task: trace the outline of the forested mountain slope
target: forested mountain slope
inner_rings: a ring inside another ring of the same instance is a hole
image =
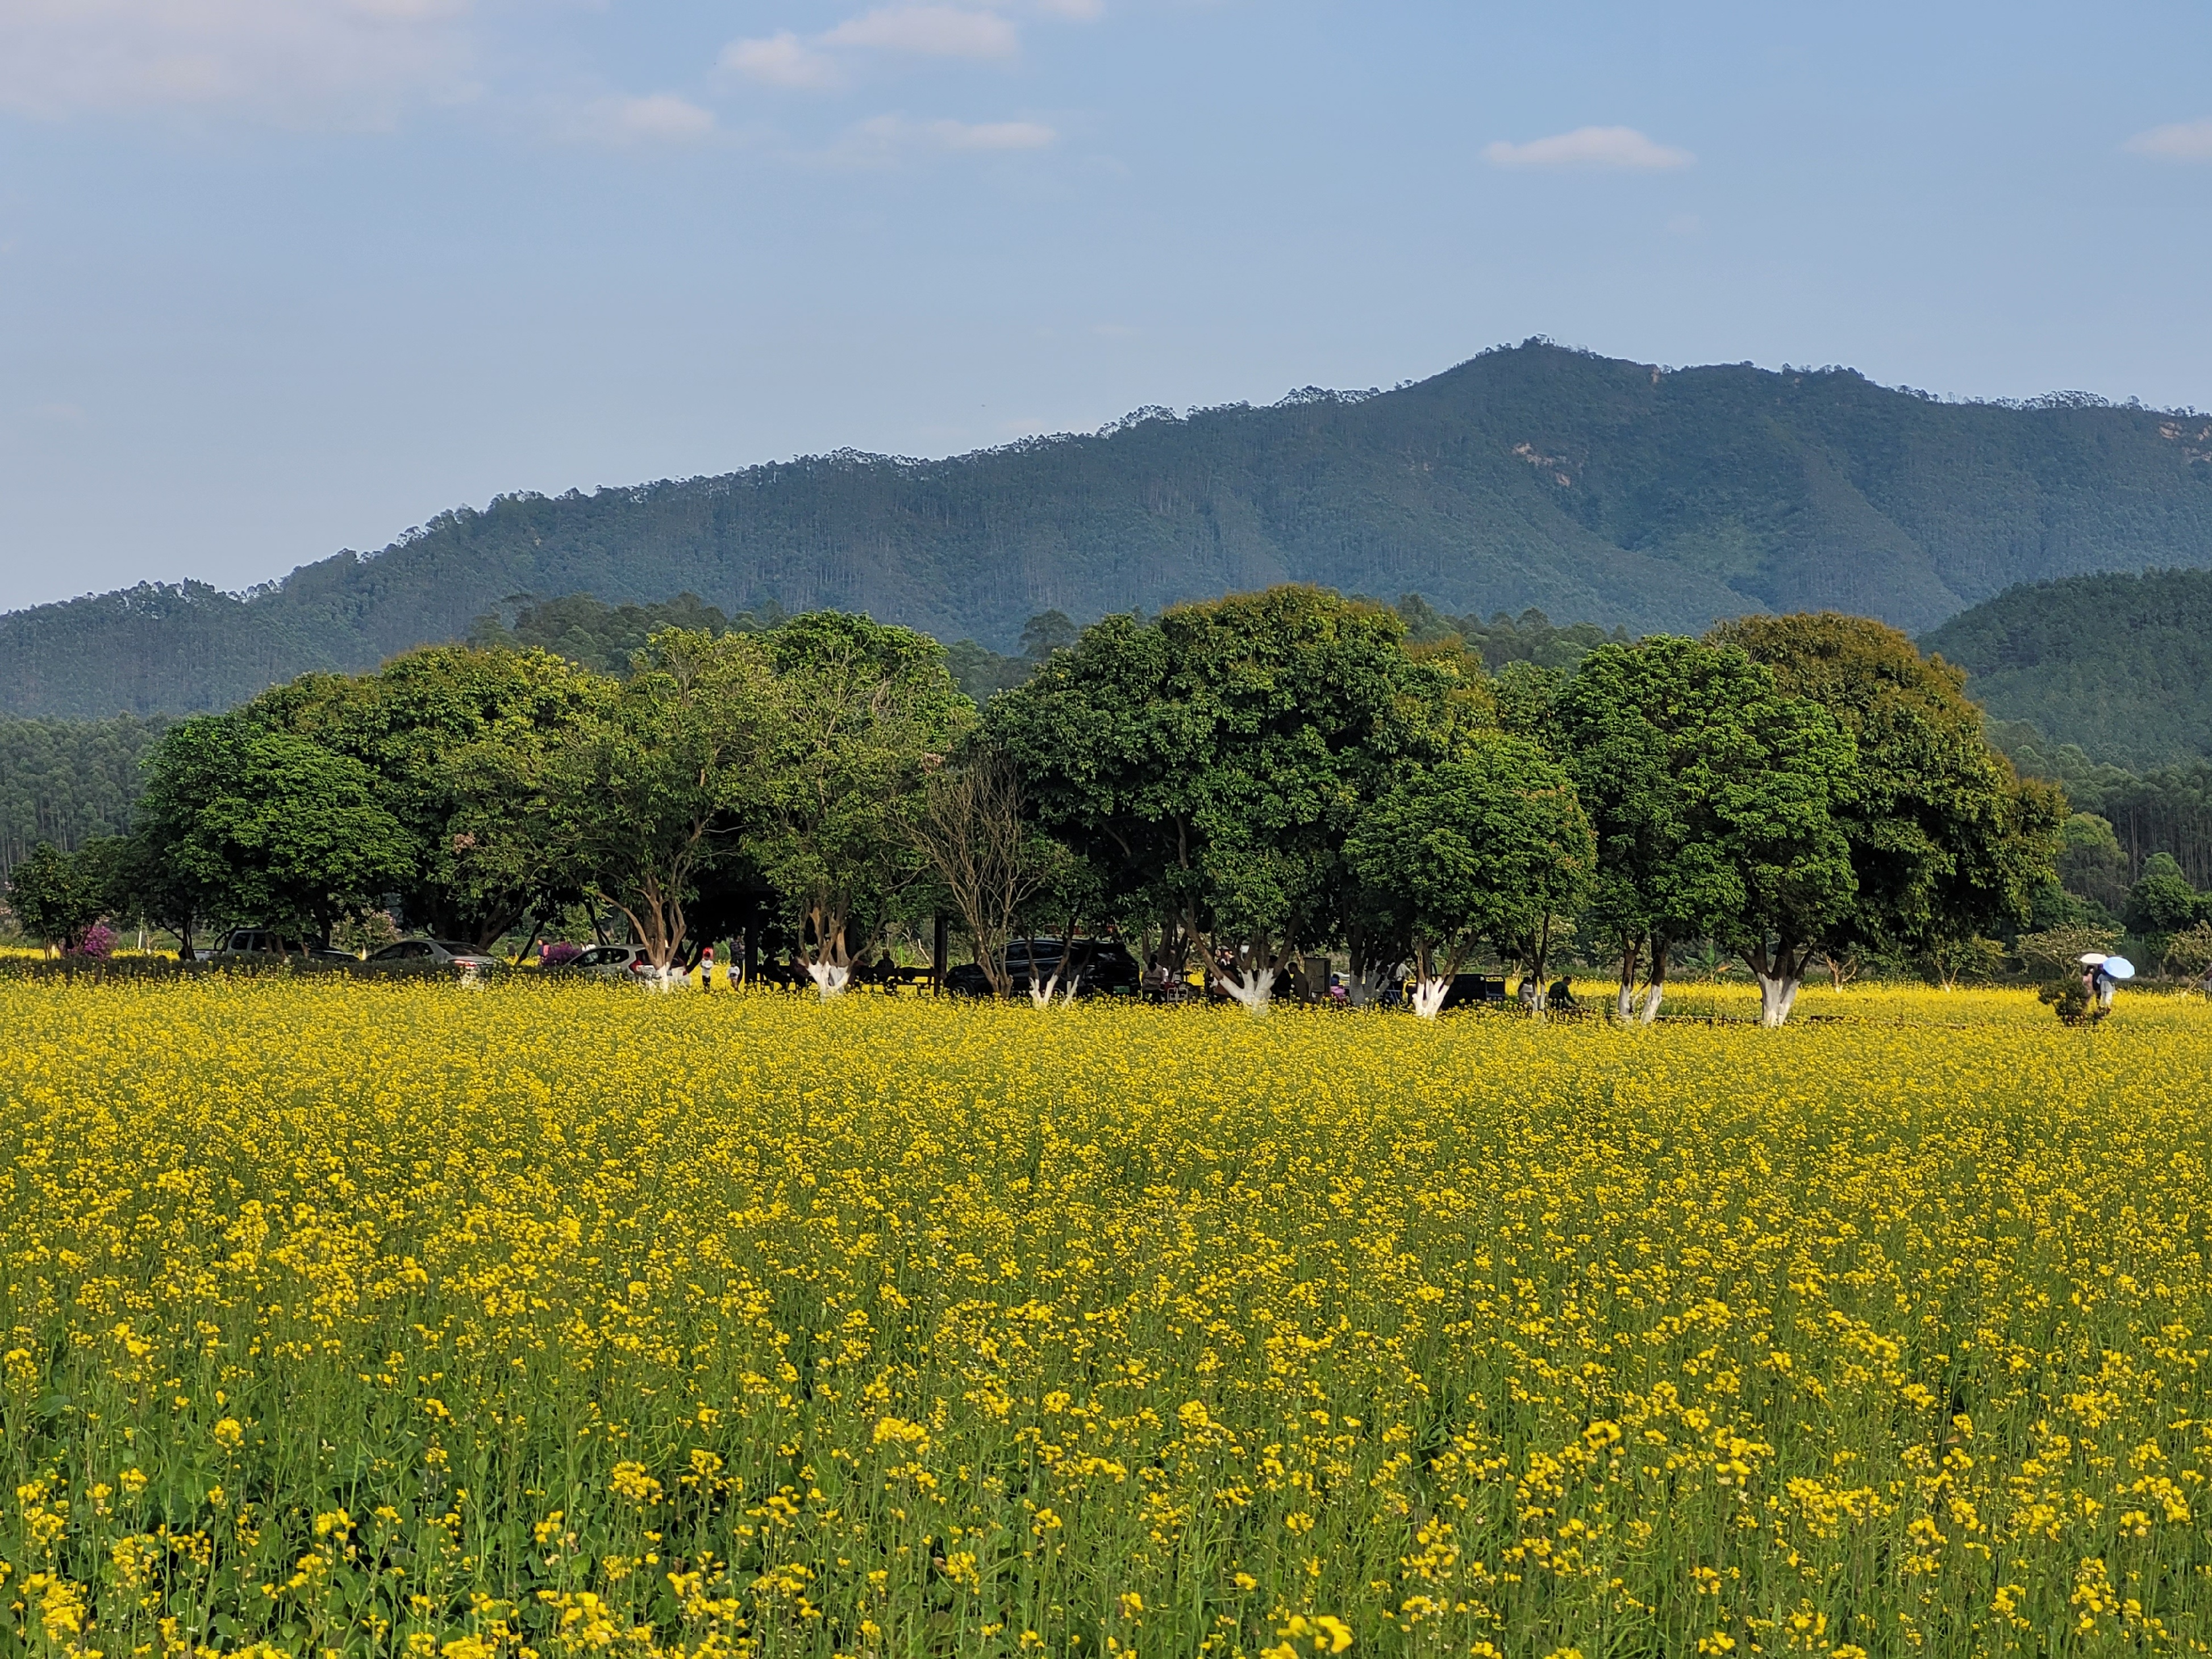
[[[102,720],[20,720],[0,716],[0,879],[41,840],[70,850],[95,836],[122,834],[130,828],[131,812],[144,786],[140,764],[167,728],[167,721],[125,716]]]
[[[2024,406],[1948,404],[1875,385],[1849,370],[1768,372],[1736,365],[1673,371],[1534,343],[1487,353],[1432,379],[1374,396],[1304,392],[1271,407],[1141,412],[1103,431],[927,463],[838,453],[698,479],[551,497],[518,495],[447,513],[372,557],[343,552],[242,599],[196,586],[144,588],[0,616],[0,710],[77,715],[223,707],[310,666],[363,667],[413,643],[463,637],[477,617],[518,592],[647,602],[686,591],[726,611],[833,605],[1006,648],[1027,617],[1056,608],[1078,619],[1292,580],[1376,593],[1423,592],[1449,612],[1540,610],[1610,627],[1690,631],[1746,610],[1836,607],[1921,630],[2021,580],[2152,565],[2212,565],[2212,421],[2065,398]]]
[[[2052,745],[2075,744],[2100,760],[2137,769],[2212,758],[2212,570],[2167,569],[2132,575],[2083,576],[2016,587],[1950,620],[1919,641],[1969,672],[1968,692],[1998,720],[2031,722]]]

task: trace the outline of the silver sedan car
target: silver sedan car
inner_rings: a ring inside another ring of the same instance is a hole
[[[503,965],[495,956],[468,943],[420,938],[403,940],[380,949],[366,958],[365,965],[373,969],[421,969],[447,968],[469,975],[497,969]]]

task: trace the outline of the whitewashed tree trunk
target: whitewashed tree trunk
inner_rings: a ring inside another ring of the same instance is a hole
[[[1263,1016],[1269,1012],[1272,990],[1276,976],[1276,970],[1271,967],[1240,968],[1232,975],[1214,971],[1214,981],[1221,990],[1252,1016]]]
[[[1650,943],[1650,953],[1645,969],[1645,985],[1640,997],[1631,999],[1637,1023],[1648,1026],[1655,1023],[1660,1013],[1667,971],[1668,941],[1655,938]]]
[[[816,987],[822,1000],[826,1001],[845,993],[850,978],[850,967],[825,961],[806,963],[807,974]]]
[[[1348,975],[1345,981],[1347,1005],[1355,1008],[1368,1006],[1376,1001],[1395,977],[1401,963],[1382,964],[1367,963],[1356,974]]]
[[[1761,1026],[1770,1029],[1779,1028],[1787,1021],[1802,979],[1785,969],[1773,973],[1754,970],[1761,992]]]
[[[1440,1015],[1443,1003],[1452,984],[1452,975],[1446,975],[1418,979],[1415,982],[1412,1002],[1413,1011],[1419,1018],[1433,1020]]]

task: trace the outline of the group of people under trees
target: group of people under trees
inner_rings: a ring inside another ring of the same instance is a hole
[[[1107,616],[979,709],[955,687],[934,641],[855,615],[812,611],[762,632],[658,631],[619,680],[537,650],[429,647],[362,676],[307,675],[227,714],[179,722],[155,750],[131,835],[80,854],[100,906],[189,936],[195,921],[246,921],[307,940],[392,899],[437,936],[490,942],[582,896],[619,911],[658,967],[690,963],[704,939],[781,937],[811,986],[834,996],[890,928],[934,911],[953,918],[1000,993],[1010,939],[1116,931],[1142,961],[1200,969],[1214,989],[1258,1012],[1304,952],[1341,951],[1348,1000],[1367,1002],[1409,977],[1416,1012],[1437,1012],[1456,973],[1487,950],[1544,986],[1570,938],[1600,939],[1618,966],[1620,1018],[1656,1018],[1671,951],[1703,939],[1740,956],[1758,976],[1765,1023],[1782,1024],[1815,954],[1859,948],[1917,953],[2018,926],[2051,873],[2063,795],[2014,771],[1987,743],[1960,675],[1877,622],[1833,614],[1743,617],[1706,635],[1602,643],[1571,670],[1516,662],[1494,677],[1456,636],[1413,645],[1393,610],[1290,585],[1176,608],[1151,621]]]

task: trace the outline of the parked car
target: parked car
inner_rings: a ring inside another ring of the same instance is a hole
[[[1074,975],[1078,995],[1134,993],[1141,977],[1139,967],[1125,947],[1115,940],[1079,939],[1074,941]],[[1033,978],[1048,981],[1060,968],[1068,949],[1065,941],[1052,937],[1015,939],[1007,945],[1003,960],[1010,980],[1009,994],[1028,995]],[[945,990],[955,994],[985,996],[991,993],[988,976],[981,966],[971,963],[951,968],[946,974]],[[1065,994],[1068,983],[1063,979],[1054,994]]]
[[[379,950],[366,959],[366,966],[375,969],[421,969],[445,968],[471,973],[495,970],[502,965],[497,957],[475,946],[463,942],[420,938],[403,940]]]
[[[318,961],[356,962],[354,954],[321,945],[306,946],[289,945],[272,931],[265,928],[234,928],[206,959],[218,963],[250,957],[292,956]]]
[[[567,961],[541,970],[552,975],[606,978],[625,978],[641,976],[650,971],[652,965],[648,953],[643,947],[626,945],[602,945],[590,947]]]

